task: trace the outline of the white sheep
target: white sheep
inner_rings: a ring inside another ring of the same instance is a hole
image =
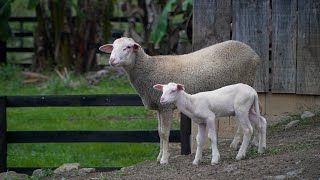
[[[220,158],[220,155],[217,146],[217,136],[216,117],[236,116],[239,120],[242,129],[244,134],[242,143],[236,158],[238,161],[245,157],[247,148],[253,132],[252,122],[257,128],[259,142],[258,151],[259,153],[263,153],[266,147],[266,120],[260,114],[258,96],[256,91],[251,87],[245,84],[240,83],[223,87],[213,91],[202,92],[192,95],[185,92],[182,84],[170,83],[166,85],[158,84],[153,86],[154,89],[162,91],[162,95],[160,99],[160,104],[167,104],[174,103],[180,111],[192,119],[192,121],[198,124],[197,147],[195,158],[193,162],[194,165],[198,165],[202,158],[202,148],[205,137],[205,129],[208,125],[208,136],[211,140],[212,154],[212,159],[211,164],[217,164]]]
[[[159,103],[160,93],[152,89],[152,85],[159,83],[165,84],[171,82],[183,83],[187,88],[188,93],[194,93],[213,90],[224,86],[241,82],[246,84],[253,85],[257,66],[260,58],[249,46],[241,42],[232,40],[216,44],[185,55],[150,56],[146,54],[141,46],[130,38],[123,37],[115,40],[113,44],[105,44],[98,49],[111,55],[109,61],[110,65],[122,67],[126,72],[132,85],[136,90],[140,96],[146,108],[157,111],[159,122],[158,128],[160,139],[160,151],[157,159],[162,164],[168,163],[169,155],[168,150],[168,146],[171,122],[173,117],[173,111],[176,107],[173,105],[163,105]],[[239,138],[235,137],[234,144],[238,144]]]

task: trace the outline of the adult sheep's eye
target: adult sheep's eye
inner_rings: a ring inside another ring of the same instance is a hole
[[[123,51],[124,51],[131,48],[131,46],[128,46],[124,48]]]

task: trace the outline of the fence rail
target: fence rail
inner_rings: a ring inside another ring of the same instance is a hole
[[[61,131],[7,131],[7,108],[28,107],[47,107],[51,106],[62,107],[70,106],[74,107],[85,106],[143,106],[142,102],[139,96],[134,94],[122,94],[120,95],[57,95],[35,96],[0,96],[0,172],[8,171],[7,169],[13,170],[19,172],[26,172],[30,173],[36,167],[7,167],[7,145],[11,143],[31,143],[54,142],[92,142],[127,143],[140,143],[144,142],[153,143],[159,142],[159,136],[157,130],[142,130],[110,131],[90,131],[86,130],[78,131],[74,130],[70,131],[65,130]],[[181,142],[181,154],[190,154],[191,150],[190,143],[191,127],[191,123],[186,116],[182,115],[180,123],[180,130],[172,130],[169,137],[170,142]],[[118,169],[120,167],[98,167],[98,170],[105,170],[103,171]]]
[[[27,31],[22,27],[24,27],[24,23],[36,23],[37,19],[36,17],[10,17],[8,22],[12,23],[16,22],[20,23],[20,27],[18,31],[17,32],[13,32],[13,36],[19,38],[20,40],[20,45],[16,47],[7,47],[7,46],[6,42],[0,42],[0,63],[2,62],[6,62],[7,60],[7,55],[6,57],[7,52],[34,52],[34,48],[32,47],[25,47],[23,41],[24,43],[23,38],[28,37],[33,37],[33,31]],[[114,38],[118,38],[122,36],[124,32],[124,30],[120,29],[112,29],[111,33],[111,37]],[[128,17],[112,17],[111,16],[110,21],[119,23],[128,22]],[[101,45],[97,44],[97,53],[98,51],[98,47]]]

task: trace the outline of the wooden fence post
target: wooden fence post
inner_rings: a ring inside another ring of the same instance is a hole
[[[191,153],[191,119],[185,115],[181,113],[180,126],[180,130],[181,148],[181,154],[183,155],[187,155]]]
[[[0,96],[0,172],[4,172],[7,171],[7,140],[6,133],[7,135],[6,117],[6,97],[4,96]]]
[[[0,65],[2,63],[6,63],[7,61],[6,56],[7,58],[6,53],[6,42],[0,41]]]

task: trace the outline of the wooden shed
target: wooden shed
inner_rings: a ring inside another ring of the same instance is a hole
[[[320,101],[320,1],[316,0],[207,0],[203,1],[197,0],[193,0],[193,50],[197,50],[213,44],[232,39],[241,41],[249,45],[260,55],[261,61],[257,71],[254,87],[258,92],[264,115],[278,115],[284,113],[297,113],[307,110],[319,111]],[[221,118],[219,121],[219,136],[222,138],[232,138],[237,127],[237,121],[232,118]],[[192,127],[192,141],[195,142],[197,128]]]

